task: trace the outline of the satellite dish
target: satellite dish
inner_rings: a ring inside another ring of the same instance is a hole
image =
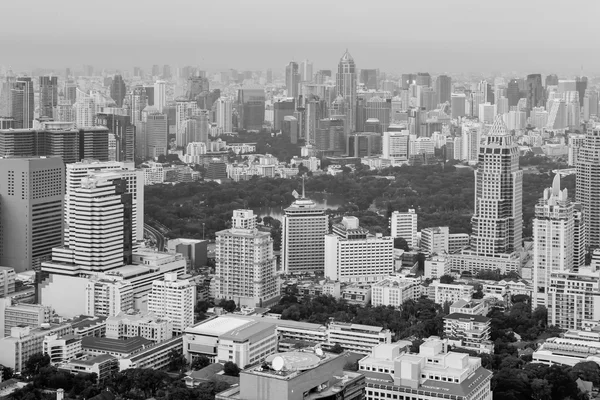
[[[273,370],[277,371],[281,371],[284,367],[285,363],[284,359],[280,356],[276,356],[272,361],[272,365]]]
[[[323,355],[324,354],[322,349],[321,348],[317,348],[315,351],[315,353],[317,356],[322,357]]]

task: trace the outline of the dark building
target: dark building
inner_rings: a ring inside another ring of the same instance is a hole
[[[545,84],[546,88],[549,86],[557,86],[559,78],[558,77],[556,74],[549,74],[551,75],[547,75],[545,79]]]
[[[206,179],[210,179],[214,180],[219,179],[227,179],[227,163],[220,161],[212,161],[207,165]]]
[[[144,87],[146,94],[147,105],[150,106],[154,106],[154,86],[144,86]]]
[[[431,76],[429,73],[425,72],[426,73],[419,72],[416,76],[416,84],[420,86],[426,86],[430,87],[431,85]]]
[[[30,77],[18,77],[14,83],[11,90],[12,111],[11,115],[14,120],[14,129],[25,129],[32,128],[33,124],[35,106],[34,103],[34,92],[33,83]]]
[[[360,77],[360,81],[364,84],[367,89],[371,90],[375,90],[378,88],[377,81],[377,70],[375,69],[362,69],[361,72]]]
[[[507,94],[508,104],[509,108],[513,106],[517,106],[518,102],[521,97],[521,94],[518,81],[517,79],[511,79],[508,84],[507,87]]]
[[[347,155],[350,157],[363,157],[381,154],[381,135],[377,133],[369,133],[365,132],[363,133],[357,133],[349,135],[347,139]]]
[[[110,97],[114,100],[118,107],[122,107],[124,99],[126,95],[126,85],[121,75],[115,75],[111,84],[110,89]]]
[[[108,140],[109,130],[105,126],[79,129],[57,130],[44,130],[24,129],[0,130],[0,157],[22,157],[45,156],[60,156],[65,163],[75,163],[87,158],[108,161]]]
[[[266,74],[266,82],[268,83],[272,83],[273,79],[273,76],[272,69],[267,69]]]
[[[579,99],[579,104],[583,106],[583,101],[587,87],[588,82],[588,78],[584,76],[580,76],[582,77],[577,77],[576,82],[576,89],[578,93]]]
[[[64,88],[64,93],[65,99],[69,101],[72,106],[76,101],[77,84],[71,81],[69,81],[65,83]]]
[[[448,102],[450,105],[452,90],[452,82],[451,77],[445,75],[441,75],[437,77],[435,85],[436,101],[436,106],[443,103]]]
[[[528,111],[535,107],[545,106],[545,100],[544,89],[542,83],[542,79],[540,74],[531,74],[527,76],[527,107]]]
[[[239,121],[241,125],[241,129],[246,130],[260,131],[262,129],[265,118],[265,93],[263,88],[259,86],[249,85],[238,90],[238,113],[240,114]]]
[[[56,76],[41,76],[39,79],[40,90],[39,97],[39,117],[48,117],[53,118],[53,108],[58,105],[58,80]]]
[[[335,118],[326,118],[320,120],[318,128],[317,128],[314,140],[316,149],[320,151],[322,155],[341,155],[346,151],[344,119]]]
[[[408,89],[412,83],[413,84],[416,80],[416,75],[414,74],[402,74],[402,82],[401,89]]]
[[[187,81],[187,85],[186,96],[188,100],[196,100],[197,96],[204,92],[208,92],[210,88],[209,87],[209,82],[207,78],[199,76],[190,76]]]
[[[172,77],[171,73],[171,69],[169,65],[164,65],[163,68],[163,78],[165,79],[169,79]]]
[[[135,138],[136,130],[135,126],[131,124],[131,119],[129,116],[110,114],[98,113],[96,119],[96,124],[100,126],[106,126],[115,137],[116,141],[116,161],[125,162],[135,162]]]
[[[297,144],[298,140],[298,130],[299,126],[297,118],[293,116],[285,116],[282,125],[282,134],[290,137],[290,142],[293,144]]]
[[[274,129],[276,132],[282,130],[283,123],[285,116],[293,116],[296,110],[294,98],[288,98],[277,101],[273,104],[274,114]]]

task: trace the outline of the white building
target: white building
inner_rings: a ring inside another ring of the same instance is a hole
[[[392,164],[402,163],[407,161],[409,156],[409,130],[397,132],[384,132],[382,140],[382,158],[392,160]]]
[[[383,237],[380,233],[374,236],[369,234],[368,230],[360,227],[358,217],[343,217],[342,222],[333,226],[333,234],[325,235],[325,277],[329,279],[344,282],[374,283],[393,273],[394,269],[393,250],[393,237]]]
[[[158,111],[162,113],[164,108],[166,105],[166,82],[161,80],[157,80],[154,85],[154,106]]]
[[[63,336],[59,336],[56,334],[44,336],[43,345],[43,353],[49,356],[52,364],[60,363],[68,361],[74,358],[82,352],[81,339],[72,334]]]
[[[417,214],[414,209],[409,209],[408,212],[401,212],[395,211],[393,212],[390,220],[391,236],[394,238],[404,238],[406,241],[409,247],[413,248],[418,245],[417,228]]]
[[[431,279],[435,280],[441,278],[441,276],[446,275],[450,272],[449,267],[446,261],[446,257],[442,256],[434,256],[425,260],[424,267],[424,277],[427,279]]]
[[[194,308],[196,301],[196,289],[195,284],[186,279],[178,279],[177,273],[168,273],[164,275],[164,280],[155,280],[152,284],[152,289],[148,297],[148,311],[153,313],[160,318],[169,318],[172,322],[173,332],[177,334],[182,333],[188,327],[193,325],[194,321]]]
[[[187,144],[185,155],[183,161],[187,164],[202,164],[203,157],[201,157],[207,153],[207,148],[206,143],[202,142],[191,142]]]
[[[389,306],[398,307],[408,300],[418,300],[421,295],[421,285],[419,279],[409,278],[405,278],[401,276],[391,276],[371,286],[371,305],[374,307],[382,305],[383,306]]]
[[[444,254],[448,253],[449,245],[449,227],[429,227],[421,230],[421,236],[420,247],[422,252],[426,254]]]
[[[196,101],[181,100],[177,100],[176,105],[176,140],[177,146],[185,147],[187,143],[185,139],[187,135],[185,131],[185,121],[191,117],[194,117],[200,115],[201,111]]]
[[[405,399],[420,400],[432,400],[442,398],[472,400],[492,400],[491,382],[492,372],[483,368],[479,357],[472,357],[467,354],[448,351],[448,342],[435,337],[431,337],[419,346],[419,354],[407,353],[401,348],[407,345],[401,342],[396,349],[381,345],[384,351],[379,351],[379,347],[374,348],[372,353],[359,361],[359,372],[363,372],[366,376],[366,400],[375,400],[386,399],[401,396]]]
[[[532,355],[534,363],[540,363],[548,365],[564,365],[573,367],[578,363],[588,361],[600,362],[600,343],[596,341],[582,340],[554,337],[546,340]]]
[[[171,339],[173,335],[173,325],[171,320],[167,318],[160,318],[151,312],[122,312],[114,316],[111,316],[106,319],[106,337],[113,339],[124,339],[136,337],[143,337],[156,343]]]
[[[164,173],[163,164],[153,162],[149,162],[142,165],[142,169],[144,176],[144,185],[160,184],[163,183],[165,178]]]
[[[491,104],[488,102],[480,104],[479,105],[479,114],[478,116],[480,121],[486,124],[493,124],[495,117],[495,105]]]
[[[490,323],[491,319],[481,315],[475,314],[452,313],[444,317],[444,333],[450,343],[454,346],[488,354],[493,352],[493,344],[490,340]]]
[[[232,115],[233,103],[230,99],[221,97],[216,101],[216,119],[217,127],[221,133],[230,133],[233,131],[232,126]]]
[[[134,302],[134,292],[132,283],[130,282],[118,279],[91,279],[87,284],[85,292],[85,304],[86,310],[85,315],[94,316],[113,316],[125,311],[133,310]]]
[[[434,300],[436,304],[442,305],[446,302],[454,303],[459,300],[471,300],[474,290],[473,286],[460,284],[443,284],[436,280],[429,285],[429,297]]]
[[[252,210],[234,210],[232,220],[232,228],[216,232],[215,267],[215,299],[234,300],[239,307],[264,307],[278,301],[279,297],[279,289],[276,276],[276,260],[273,251],[273,240],[268,232],[257,231],[256,218]]]

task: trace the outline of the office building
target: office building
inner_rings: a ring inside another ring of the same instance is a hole
[[[238,128],[249,131],[259,131],[262,129],[265,118],[265,94],[263,86],[251,85],[243,85],[238,92]]]
[[[62,264],[66,270],[84,270],[90,272],[96,271],[100,272],[108,270],[130,263],[133,246],[132,221],[132,195],[127,192],[127,183],[124,178],[98,175],[92,175],[81,179],[81,186],[70,193],[69,198],[70,215],[69,220],[68,245],[64,247],[56,247],[52,249],[52,263]]]
[[[172,325],[173,333],[180,334],[188,327],[194,325],[194,306],[196,303],[196,289],[195,284],[186,279],[179,279],[176,272],[164,274],[164,280],[155,280],[152,284],[152,288],[148,298],[148,311],[153,313],[160,318],[166,318],[172,321]]]
[[[180,238],[170,239],[167,244],[168,251],[172,253],[177,253],[183,255],[187,262],[188,270],[190,270],[203,267],[207,265],[207,252],[208,240],[199,240]]]
[[[123,78],[120,74],[116,74],[113,78],[110,87],[110,97],[114,100],[116,104],[120,109],[123,105],[127,90],[126,85]]]
[[[600,202],[597,200],[600,199],[600,125],[588,129],[583,146],[581,146],[577,155],[576,194],[576,200],[583,206],[583,213],[589,248],[594,249],[600,247]]]
[[[346,150],[345,134],[346,130],[346,118],[342,116],[340,117],[326,118],[320,120],[314,138],[314,146],[321,154],[334,155],[342,155]]]
[[[43,344],[45,336],[52,335],[63,336],[72,334],[72,328],[70,324],[48,324],[43,327],[33,329],[29,327],[14,327],[11,331],[11,335],[0,339],[0,364],[6,367],[12,368],[15,372],[20,373],[24,370],[26,363],[32,355],[36,355],[43,352]]]
[[[451,115],[452,119],[456,119],[460,117],[464,117],[467,113],[466,112],[466,96],[463,94],[456,94],[452,93],[450,101],[451,107]]]
[[[361,69],[360,77],[360,81],[365,87],[365,89],[370,90],[377,90],[378,88],[377,75],[377,70],[375,69]]]
[[[479,120],[485,124],[491,124],[494,122],[495,116],[495,105],[494,105],[487,102],[485,103],[479,104],[479,110],[478,117],[479,115]]]
[[[421,284],[418,279],[408,278],[404,278],[400,276],[390,276],[370,286],[372,307],[383,306],[401,307],[403,303],[409,300],[417,301],[421,296]]]
[[[390,219],[390,229],[392,238],[401,238],[405,239],[409,247],[413,248],[418,245],[417,230],[417,214],[414,209],[410,209],[406,212],[402,212],[394,211]]]
[[[204,92],[208,92],[210,88],[209,85],[209,80],[205,77],[197,75],[193,75],[188,77],[187,81],[186,98],[191,101],[196,101],[197,97]]]
[[[365,377],[359,373],[344,370],[347,359],[344,355],[336,355],[319,350],[309,349],[315,352],[297,351],[273,354],[268,357],[264,365],[257,365],[240,372],[240,384],[216,395],[216,400],[226,400],[243,398],[249,400],[310,400],[335,398],[353,400],[364,399],[365,392],[364,387]]]
[[[452,92],[452,78],[446,75],[441,75],[436,78],[435,87],[436,99],[435,106],[446,103],[450,104],[451,100]]]
[[[114,316],[122,312],[128,311],[134,308],[134,291],[133,284],[128,281],[115,278],[98,278],[94,277],[87,282],[85,293],[85,315],[109,317]]]
[[[0,298],[0,337],[10,336],[12,328],[20,326],[28,326],[33,329],[38,328],[45,324],[49,323],[54,311],[51,307],[37,304],[16,303],[12,298]]]
[[[157,80],[154,85],[154,106],[158,111],[162,113],[166,104],[166,82],[161,80]]]
[[[215,289],[215,299],[234,300],[239,307],[265,307],[273,304],[279,300],[279,291],[276,274],[276,261],[273,251],[273,241],[268,232],[257,231],[256,222],[256,217],[251,210],[234,210],[232,220],[232,228],[216,232],[215,269],[214,285]]]
[[[282,125],[282,133],[290,138],[290,142],[297,145],[299,136],[299,126],[298,119],[293,116],[285,116]]]
[[[526,84],[527,98],[527,110],[529,111],[535,107],[545,106],[545,93],[540,74],[531,74],[527,76]]]
[[[357,80],[356,66],[354,60],[347,49],[340,60],[336,77],[336,87],[338,96],[342,97],[346,104],[347,109],[345,111],[347,127],[347,132],[351,132],[355,131],[356,121],[356,102],[357,96],[356,92]]]
[[[280,99],[273,103],[274,117],[274,122],[273,126],[275,131],[278,132],[282,130],[283,121],[286,116],[293,116],[296,109],[296,103],[295,98],[289,97],[284,99]]]
[[[594,116],[599,117],[599,97],[598,92],[592,90],[587,90],[583,100],[583,117],[584,121],[588,121]]]
[[[142,121],[142,113],[148,105],[148,95],[144,86],[139,85],[134,87],[133,87],[128,95],[129,103],[129,115],[131,118],[131,124],[136,125]]]
[[[281,261],[283,270],[287,274],[309,273],[320,272],[324,270],[325,262],[324,238],[329,229],[329,221],[324,209],[319,207],[311,200],[305,197],[303,189],[302,197],[293,202],[285,211],[282,223]],[[312,249],[308,253],[306,249]]]
[[[399,164],[408,161],[409,155],[409,135],[408,131],[392,132],[384,131],[382,139],[382,157],[391,160],[392,164]]]
[[[63,162],[59,157],[45,158],[29,158],[8,158],[0,159],[0,195],[2,206],[0,210],[0,265],[10,266],[14,268],[17,273],[39,267],[42,262],[50,259],[53,247],[60,246],[62,242],[63,216],[63,202],[65,189],[64,166]]]
[[[448,341],[433,337],[429,337],[424,343],[420,345],[418,354],[406,352],[403,348],[411,342],[401,342],[389,345],[380,345],[374,348],[370,354],[359,361],[359,372],[366,374],[366,400],[376,400],[397,397],[397,398],[427,400],[447,397],[466,400],[492,400],[491,384],[492,372],[482,367],[481,358],[462,353],[453,352],[448,350]]]
[[[286,92],[288,97],[296,99],[299,94],[299,88],[301,77],[299,70],[298,63],[292,61],[286,66],[285,73]]]
[[[54,365],[60,363],[66,362],[74,358],[78,355],[82,353],[81,343],[81,339],[72,334],[61,336],[55,334],[46,336],[43,341],[43,354],[48,355],[50,359],[50,363]]]
[[[39,102],[38,115],[41,117],[47,117],[52,118],[54,117],[53,113],[54,107],[58,106],[58,78],[55,76],[40,76],[39,81]]]
[[[17,77],[15,82],[11,86],[11,108],[12,108],[10,117],[14,118],[14,129],[28,129],[33,127],[34,114],[35,108],[33,83],[31,77]]]
[[[496,254],[518,252],[522,247],[522,176],[523,172],[519,170],[519,150],[511,135],[507,131],[502,117],[498,116],[480,148],[478,160],[480,166],[475,172],[475,191],[476,195],[475,210],[472,220],[472,227],[471,246],[479,255],[492,256]]]
[[[449,227],[429,227],[421,230],[421,238],[420,245],[421,251],[425,254],[433,255],[435,254],[440,255],[448,253],[449,249]]]
[[[116,315],[106,318],[106,338],[122,340],[137,337],[142,337],[155,343],[159,343],[173,338],[173,330],[172,321],[167,318],[161,318],[150,312],[134,312],[129,310],[126,312],[121,312]]]
[[[168,119],[166,114],[156,113],[149,114],[145,123],[139,133],[144,136],[140,139],[145,143],[145,152],[146,156],[144,158],[148,157],[156,160],[161,155],[166,155],[168,150]]]
[[[384,237],[380,234],[374,235],[369,234],[368,230],[360,227],[358,217],[343,217],[341,223],[333,225],[333,233],[325,236],[325,277],[334,281],[366,283],[375,283],[394,272],[393,248],[393,237]]]
[[[110,133],[114,135],[116,141],[115,156],[115,161],[124,162],[135,162],[135,126],[131,124],[131,120],[129,116],[125,115],[110,114],[104,113],[98,113],[96,117],[96,125],[101,126],[106,126],[109,130]]]
[[[216,103],[216,121],[217,127],[220,133],[228,134],[233,132],[232,117],[233,103],[229,98],[220,97]]]

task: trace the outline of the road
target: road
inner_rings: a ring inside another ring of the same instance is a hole
[[[148,224],[144,224],[144,228],[145,234],[149,236],[154,237],[156,244],[157,249],[160,251],[165,251],[166,239],[162,233],[158,230]]]

